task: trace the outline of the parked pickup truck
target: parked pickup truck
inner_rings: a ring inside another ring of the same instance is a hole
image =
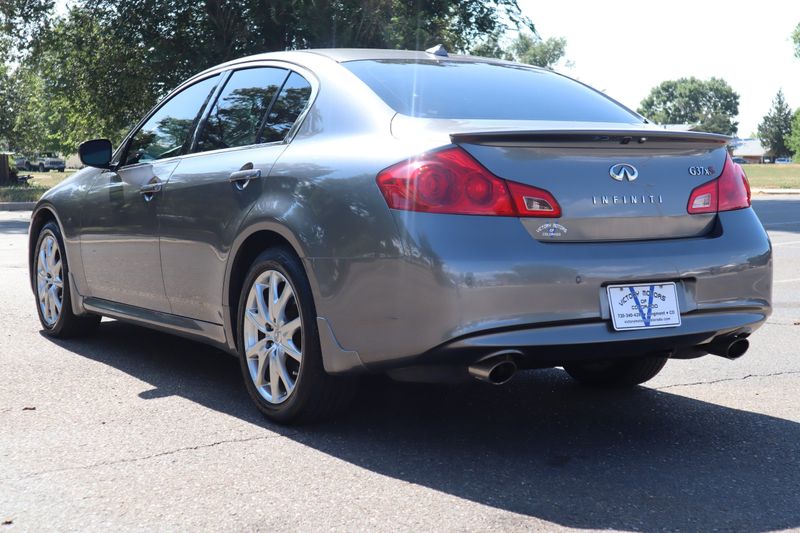
[[[52,153],[43,153],[36,156],[32,157],[25,160],[25,170],[32,171],[37,170],[41,172],[46,172],[52,170],[57,170],[60,172],[64,172],[65,168],[65,160]],[[23,168],[18,163],[18,168]]]

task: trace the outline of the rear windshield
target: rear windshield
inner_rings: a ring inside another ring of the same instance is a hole
[[[599,93],[577,82],[551,72],[517,65],[491,63],[430,60],[361,60],[342,63],[345,67],[362,80],[391,107],[401,114],[426,118],[573,121],[641,123],[641,119]]]

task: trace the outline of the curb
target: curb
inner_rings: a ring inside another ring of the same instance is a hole
[[[800,195],[800,189],[761,188],[752,188],[752,193],[756,194],[779,195]]]
[[[36,202],[0,202],[0,211],[32,211],[36,204]]]

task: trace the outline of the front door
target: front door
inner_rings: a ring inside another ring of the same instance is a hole
[[[82,256],[86,278],[91,296],[143,308],[166,312],[170,311],[162,280],[158,234],[157,203],[157,188],[166,182],[179,161],[169,161],[123,167],[116,172],[107,171],[99,175],[88,194],[87,203],[93,208],[82,214]],[[139,177],[143,183],[135,183]]]
[[[176,92],[156,108],[142,125],[132,134],[115,161],[115,170],[100,174],[88,192],[87,204],[93,207],[83,213],[81,239],[82,257],[90,296],[156,311],[171,312],[164,288],[160,256],[158,211],[164,188],[187,150],[200,116],[221,76],[216,74],[194,83]]]

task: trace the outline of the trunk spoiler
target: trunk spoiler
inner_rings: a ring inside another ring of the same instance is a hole
[[[598,143],[627,145],[628,144],[637,145],[658,144],[662,146],[695,145],[701,144],[722,146],[731,141],[730,137],[720,134],[686,131],[676,131],[649,129],[554,129],[550,130],[495,130],[471,132],[458,132],[450,133],[451,141],[456,144],[524,144],[528,145],[577,144],[581,145]]]

